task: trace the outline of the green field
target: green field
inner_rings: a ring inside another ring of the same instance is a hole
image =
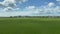
[[[60,34],[60,18],[0,18],[0,34]]]

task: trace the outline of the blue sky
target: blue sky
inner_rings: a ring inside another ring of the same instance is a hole
[[[18,15],[25,16],[49,16],[47,15],[52,16],[60,16],[60,0],[0,0],[0,17],[5,16],[20,16]]]
[[[25,8],[23,7],[30,6],[34,6],[38,7],[46,5],[51,2],[56,3],[58,2],[55,0],[28,0],[28,1],[22,4],[18,4],[19,6],[17,7]]]

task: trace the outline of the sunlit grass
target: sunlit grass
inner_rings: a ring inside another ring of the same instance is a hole
[[[0,18],[0,34],[60,34],[60,18]]]

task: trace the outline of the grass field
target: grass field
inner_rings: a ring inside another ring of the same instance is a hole
[[[0,18],[0,34],[60,34],[60,18]]]

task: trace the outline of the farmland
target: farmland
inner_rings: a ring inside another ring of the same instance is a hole
[[[60,34],[60,18],[0,18],[0,34]]]

